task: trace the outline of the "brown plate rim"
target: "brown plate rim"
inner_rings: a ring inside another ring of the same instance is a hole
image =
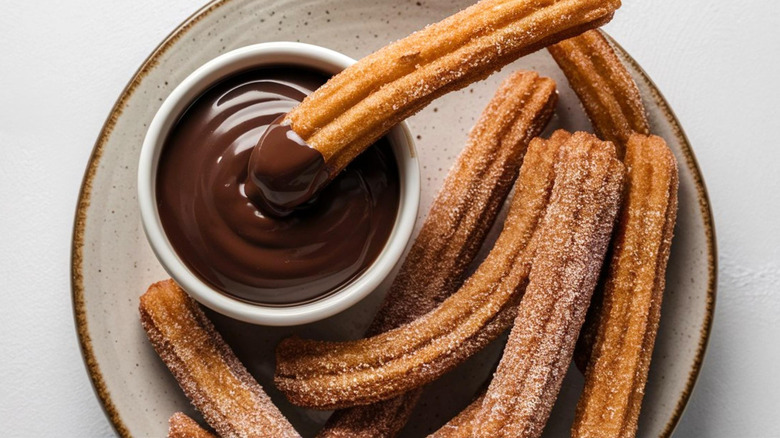
[[[700,373],[707,348],[712,328],[717,291],[717,244],[715,226],[709,197],[700,167],[687,137],[681,126],[677,117],[655,83],[646,72],[626,50],[603,30],[602,31],[618,53],[622,61],[626,62],[640,74],[640,78],[651,92],[654,101],[663,112],[672,127],[681,147],[681,151],[685,157],[687,167],[691,170],[698,194],[699,206],[704,222],[708,251],[708,277],[707,306],[704,324],[700,333],[699,345],[693,367],[690,372],[686,386],[681,397],[678,401],[673,414],[660,436],[665,438],[671,436],[684,412]]]
[[[83,275],[82,271],[84,236],[88,208],[90,204],[92,185],[104,147],[110,137],[126,103],[148,72],[156,66],[159,58],[195,24],[231,0],[213,0],[194,13],[168,35],[154,50],[132,77],[113,106],[99,134],[88,161],[80,189],[75,213],[71,252],[71,281],[73,313],[81,353],[94,390],[109,421],[120,437],[132,437],[114,404],[99,367],[91,342],[85,309]],[[708,249],[708,272],[709,276],[706,314],[693,367],[690,371],[687,384],[661,437],[669,437],[681,418],[701,370],[713,322],[717,283],[717,249],[714,223],[710,201],[701,171],[687,137],[682,129],[676,116],[655,84],[633,58],[613,39],[609,38],[621,57],[640,73],[642,81],[646,83],[656,103],[668,119],[680,144],[687,166],[692,172],[698,194],[699,206],[703,217]]]

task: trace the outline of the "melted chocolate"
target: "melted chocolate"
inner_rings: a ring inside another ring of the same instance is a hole
[[[284,114],[269,126],[251,154],[245,190],[250,200],[264,212],[278,216],[285,216],[314,197],[325,185],[329,178],[322,154],[311,147],[287,125],[281,124]]]
[[[253,149],[270,125],[274,127],[267,139],[283,137],[281,143],[289,144],[288,129],[274,123],[308,94],[325,82],[328,77],[298,68],[275,68],[248,72],[222,81],[203,94],[187,109],[171,132],[162,153],[156,183],[158,209],[165,232],[178,255],[197,276],[224,293],[249,302],[271,305],[287,305],[309,301],[326,295],[360,275],[378,256],[392,231],[399,204],[399,177],[395,158],[386,139],[382,139],[355,160],[311,201],[284,217],[267,215],[256,207],[257,195],[250,186],[248,168]],[[300,156],[276,150],[279,161],[261,162],[258,166],[287,166],[287,159],[300,163]],[[287,198],[274,199],[284,205]],[[298,191],[307,191],[305,183]]]

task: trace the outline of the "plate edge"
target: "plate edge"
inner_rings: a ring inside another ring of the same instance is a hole
[[[71,289],[74,318],[81,353],[94,390],[106,415],[115,431],[122,437],[132,436],[119,415],[108,391],[92,348],[84,306],[82,265],[83,259],[84,230],[91,197],[92,184],[105,144],[113,131],[116,121],[121,114],[126,103],[141,81],[156,64],[158,59],[195,24],[230,0],[213,0],[192,14],[179,25],[157,46],[134,74],[111,109],[90,155],[79,192],[74,221],[71,248]],[[674,113],[656,85],[632,57],[609,35],[602,31],[619,53],[620,57],[639,73],[642,79],[647,85],[655,102],[663,112],[680,144],[687,166],[692,172],[697,191],[700,210],[703,218],[708,249],[707,261],[709,278],[706,314],[699,341],[699,347],[682,396],[677,402],[673,415],[660,436],[666,438],[672,434],[686,407],[701,370],[713,323],[717,284],[717,247],[714,221],[708,193],[699,166],[687,137]]]
[[[703,219],[708,250],[707,258],[708,270],[708,282],[706,314],[700,334],[698,350],[684,390],[681,397],[677,402],[672,417],[667,424],[660,437],[667,438],[671,436],[679,422],[685,410],[701,371],[713,324],[717,292],[717,244],[714,220],[710,200],[700,167],[687,137],[677,117],[658,87],[648,74],[624,48],[605,31],[601,30],[619,54],[620,58],[638,72],[642,80],[650,91],[654,101],[663,112],[672,129],[679,143],[686,161],[686,165],[691,171],[697,191],[700,211]]]
[[[84,305],[82,264],[83,260],[84,233],[92,191],[92,182],[96,174],[105,143],[111,135],[118,119],[122,113],[127,101],[144,78],[157,64],[159,58],[195,24],[226,3],[229,0],[213,0],[194,12],[164,38],[140,66],[126,85],[113,105],[108,116],[103,125],[89,157],[80,188],[76,207],[71,244],[71,295],[73,310],[73,316],[82,357],[93,388],[112,427],[119,436],[126,438],[132,437],[129,430],[122,420],[112,400],[93,350]]]

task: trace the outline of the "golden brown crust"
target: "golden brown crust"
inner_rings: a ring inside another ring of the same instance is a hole
[[[591,30],[547,48],[564,73],[572,88],[578,96],[592,122],[595,132],[600,138],[614,142],[618,150],[618,156],[622,158],[624,146],[633,132],[649,135],[649,126],[639,92],[636,84],[602,33],[597,30]]]
[[[512,74],[503,82],[471,132],[467,144],[449,173],[419,234],[367,334],[371,336],[400,326],[421,316],[434,308],[460,287],[467,267],[476,255],[517,177],[528,143],[542,131],[552,115],[557,97],[554,81],[541,77],[535,72],[522,71]],[[318,437],[394,437],[406,422],[420,394],[419,389],[382,402],[340,410],[334,413]]]
[[[529,278],[529,284],[518,310],[514,325],[497,370],[484,398],[478,408],[471,406],[464,415],[456,418],[457,425],[449,424],[443,430],[446,436],[465,437],[537,437],[541,435],[571,358],[573,348],[601,268],[620,201],[624,169],[617,159],[613,145],[588,136],[574,136],[561,151],[569,153],[568,158],[556,165],[556,181],[549,207],[541,224],[537,252]]]
[[[178,412],[170,416],[169,423],[168,438],[217,438],[217,437],[201,427],[200,425],[184,413]]]
[[[420,110],[437,97],[483,78],[519,57],[608,22],[620,4],[620,0],[550,0],[541,5],[537,2],[528,0],[483,0],[473,6],[387,46],[362,59],[336,76],[305,100],[285,118],[307,143],[322,153],[331,175],[335,175],[363,150],[387,132],[391,127]]]
[[[204,418],[223,438],[267,436],[286,437],[299,437],[296,431],[273,404],[262,388],[246,370],[217,332],[200,308],[172,279],[152,284],[140,300],[141,322],[153,346],[195,407],[203,414]]]
[[[456,293],[429,313],[403,326],[366,339],[344,342],[320,342],[303,340],[295,338],[284,340],[277,349],[277,369],[275,382],[293,403],[309,407],[324,408],[366,404],[390,398],[426,384],[457,365],[509,327],[514,317],[516,305],[524,288],[533,252],[532,238],[546,209],[554,177],[553,165],[558,148],[571,134],[558,132],[548,141],[537,139],[532,141],[520,172],[515,196],[502,232],[488,257]]]
[[[629,170],[627,196],[616,231],[612,260],[605,284],[603,301],[590,363],[587,370],[585,388],[578,404],[572,437],[634,437],[660,316],[660,310],[665,282],[665,274],[676,216],[678,178],[675,158],[661,137],[633,134],[628,141],[625,162]]]

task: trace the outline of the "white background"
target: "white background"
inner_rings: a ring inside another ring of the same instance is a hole
[[[0,315],[0,423],[4,436],[113,436],[113,432],[93,394],[77,345],[71,310],[69,274],[70,240],[78,189],[91,148],[114,101],[145,58],[172,29],[202,5],[203,0],[94,0],[5,2],[0,13]],[[720,1],[704,0],[624,0],[624,5],[607,29],[650,74],[669,101],[689,136],[706,179],[715,214],[719,251],[719,291],[714,328],[702,374],[675,436],[746,437],[779,437],[780,371],[780,163],[780,3],[775,0]]]

